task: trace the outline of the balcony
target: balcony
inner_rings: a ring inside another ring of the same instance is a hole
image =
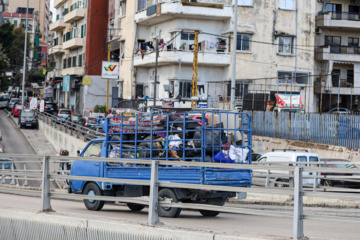
[[[51,24],[50,25],[50,31],[54,31],[55,32],[60,31],[66,27],[66,24],[64,23],[64,19],[58,19],[58,20]]]
[[[328,12],[328,13],[324,15],[320,15],[316,16],[316,27],[330,28],[335,29],[360,29],[360,14],[358,13],[338,12]]]
[[[64,50],[68,50],[78,48],[83,46],[83,38],[77,38],[79,37],[75,38],[69,40],[65,42],[63,42],[63,48]]]
[[[147,25],[151,25],[167,21],[171,19],[178,18],[193,18],[200,19],[217,20],[221,20],[230,19],[232,16],[232,8],[229,6],[224,6],[227,1],[223,0],[204,0],[200,2],[183,2],[179,0],[166,0],[161,3],[157,5],[152,5],[139,10],[135,15],[135,22],[141,24]]]
[[[53,77],[62,77],[62,70],[61,69],[59,70],[60,69],[56,70],[56,75],[54,76],[54,71],[51,71],[47,72],[48,79],[52,79]]]
[[[314,82],[314,92],[317,94],[330,94],[337,95],[340,90],[340,95],[351,95],[360,94],[360,89],[356,87],[354,87],[354,81],[353,79],[349,81],[348,79],[340,79],[340,87],[339,85],[339,81],[338,79],[334,79],[331,81],[332,85],[331,87],[326,87],[325,85],[325,81],[321,82],[318,80]]]
[[[360,48],[358,47],[342,46],[324,46],[317,49],[316,50],[315,59],[321,61],[329,61],[329,60],[333,61],[354,62],[360,62]]]
[[[193,63],[194,53],[191,51],[178,51],[162,51],[159,53],[158,64],[159,66],[163,66],[177,64],[181,61],[182,64],[187,65],[192,65]],[[199,52],[198,57],[198,66],[209,66],[220,67],[229,66],[231,62],[231,58],[229,53],[204,52]],[[143,58],[139,55],[135,57],[134,62],[134,66],[141,67],[155,67],[155,52],[143,56]]]
[[[71,68],[66,68],[62,70],[62,74],[63,76],[70,75],[76,75],[80,76],[85,75],[85,68],[83,67],[69,67]]]
[[[63,50],[63,46],[61,45],[57,45],[52,47],[49,49],[49,54],[62,54],[66,51]]]
[[[83,8],[77,8],[73,10],[68,13],[64,16],[64,22],[67,23],[72,23],[81,19],[85,17],[85,9]]]
[[[66,0],[55,0],[54,3],[54,7],[57,8],[62,7],[60,6],[66,2],[68,1]]]

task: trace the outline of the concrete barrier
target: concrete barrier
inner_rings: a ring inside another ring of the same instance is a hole
[[[292,140],[275,138],[258,136],[253,136],[253,152],[270,152],[274,149],[299,149],[306,150],[310,152],[317,153],[320,158],[329,158],[344,159],[349,160],[355,162],[360,162],[360,150],[356,148],[351,148],[332,145],[321,144],[315,143],[311,143],[300,141],[296,141]]]
[[[75,134],[71,136],[70,134],[60,130],[59,126],[55,128],[49,124],[40,120],[39,123],[39,128],[43,133],[47,139],[55,149],[59,153],[61,149],[65,149],[69,151],[69,155],[72,156],[77,156],[77,150],[82,150],[88,143],[89,142],[84,142],[81,138],[77,138]]]
[[[0,218],[0,239],[62,239],[66,240],[68,239],[89,240],[96,239],[100,240],[105,239],[130,240],[130,239],[143,240],[235,240],[256,239],[251,237],[224,235],[226,234],[217,235],[213,233],[181,228],[177,229],[172,228],[161,225],[155,227],[132,223],[126,223],[110,219],[88,219],[75,216],[66,216],[55,213],[57,212],[41,213],[22,210],[0,209],[1,213]]]

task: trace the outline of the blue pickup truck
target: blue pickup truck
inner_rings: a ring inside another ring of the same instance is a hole
[[[151,171],[150,160],[182,161],[191,162],[215,162],[239,164],[251,164],[251,147],[252,143],[251,116],[245,113],[231,112],[200,111],[202,112],[157,109],[149,113],[124,112],[117,115],[98,120],[107,137],[92,140],[79,155],[83,157],[96,157],[109,158],[109,162],[73,161],[69,175],[78,176],[140,180],[150,180]],[[227,169],[168,165],[159,167],[159,181],[178,183],[229,186],[246,187],[251,187],[252,173],[250,169]],[[69,192],[77,194],[129,197],[149,196],[149,186],[124,184],[107,182],[97,182],[77,180],[69,180]],[[234,192],[199,190],[183,188],[159,188],[159,197],[171,199],[175,202],[213,204],[223,206],[228,199],[237,196]],[[100,211],[107,202],[98,200],[84,199],[86,209]],[[161,208],[157,211],[161,217],[178,217],[182,208]],[[150,164],[122,163],[115,163],[110,160],[115,158],[138,159],[148,159]],[[128,207],[133,211],[140,211],[146,206],[128,202]],[[203,216],[216,216],[220,213],[215,211],[199,210]],[[237,151],[237,157],[230,158],[230,148]],[[246,193],[240,195],[246,198]]]

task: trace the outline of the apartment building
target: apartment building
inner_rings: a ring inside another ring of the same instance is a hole
[[[185,101],[191,99],[191,93],[193,73],[194,43],[195,31],[199,31],[198,78],[198,95],[202,99],[211,99],[216,100],[223,99],[229,103],[230,97],[230,86],[232,66],[232,44],[234,24],[234,1],[224,0],[199,0],[195,1],[173,0],[136,0],[136,1],[119,1],[120,51],[122,64],[120,68],[119,89],[123,88],[123,98],[131,98],[146,96],[153,97],[154,91],[155,67],[156,57],[154,44],[156,37],[160,44],[160,51],[158,59],[158,74],[157,99],[169,99],[180,98]],[[242,98],[244,94],[265,96],[262,101],[275,100],[275,93],[300,94],[308,111],[313,111],[316,107],[313,97],[314,54],[315,24],[315,8],[317,3],[312,1],[279,0],[273,1],[238,0],[238,6],[236,64],[236,98]]]
[[[9,0],[0,0],[0,12],[6,12],[8,10],[9,4]]]
[[[53,3],[56,10],[56,20],[50,25],[49,30],[54,32],[54,38],[53,43],[49,51],[53,58],[55,67],[54,71],[49,72],[47,76],[49,84],[46,91],[48,98],[51,98],[59,104],[81,113],[86,113],[93,110],[96,104],[103,105],[106,103],[106,80],[101,79],[101,67],[102,61],[106,60],[107,54],[107,42],[108,2],[95,1],[85,0],[81,1],[69,0],[57,0]]]
[[[37,28],[36,27],[38,24],[36,16],[32,13],[34,13],[34,9],[33,8],[29,8],[28,21],[27,28],[29,36],[30,42],[30,47],[34,48],[36,50],[30,52],[28,57],[30,61],[29,60],[28,66],[30,70],[32,67],[33,61],[31,60],[37,60],[39,57],[39,52],[37,48],[37,47],[41,47],[39,45],[39,38],[38,34],[39,32]],[[25,11],[24,10],[23,8],[19,8],[13,13],[9,12],[5,12],[1,15],[3,15],[4,22],[9,22],[15,26],[15,28],[24,28],[25,30],[26,24],[26,13],[22,13]]]
[[[315,82],[315,93],[318,103],[318,107],[320,111],[327,111],[339,105],[348,109],[355,110],[359,106],[360,82],[360,50],[359,45],[360,31],[360,1],[356,0],[335,0],[333,1],[325,1],[317,3],[316,10],[317,15],[316,18],[316,63],[317,71],[324,75],[320,78],[317,78]]]

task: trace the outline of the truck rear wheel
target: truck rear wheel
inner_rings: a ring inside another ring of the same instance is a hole
[[[175,218],[179,216],[182,209],[181,208],[163,207],[159,207],[158,213],[160,217]],[[175,193],[172,189],[166,188],[159,190],[159,197],[165,199],[172,199],[173,202],[177,203],[178,201],[178,199]]]
[[[97,196],[102,196],[103,194],[102,190],[100,189],[96,183],[90,183],[86,185],[86,186],[83,193],[84,195]],[[84,203],[85,205],[88,210],[99,211],[103,208],[104,204],[104,201],[89,199],[84,199]]]
[[[127,203],[127,205],[131,211],[136,211],[134,212],[139,211],[140,211],[145,208],[145,205],[131,203]]]
[[[208,199],[206,202],[206,204],[212,205],[223,206],[225,204],[225,200],[224,202],[223,198],[215,198],[211,199]],[[214,217],[216,216],[221,212],[217,211],[201,210],[200,210],[199,211],[203,216],[210,217]]]

